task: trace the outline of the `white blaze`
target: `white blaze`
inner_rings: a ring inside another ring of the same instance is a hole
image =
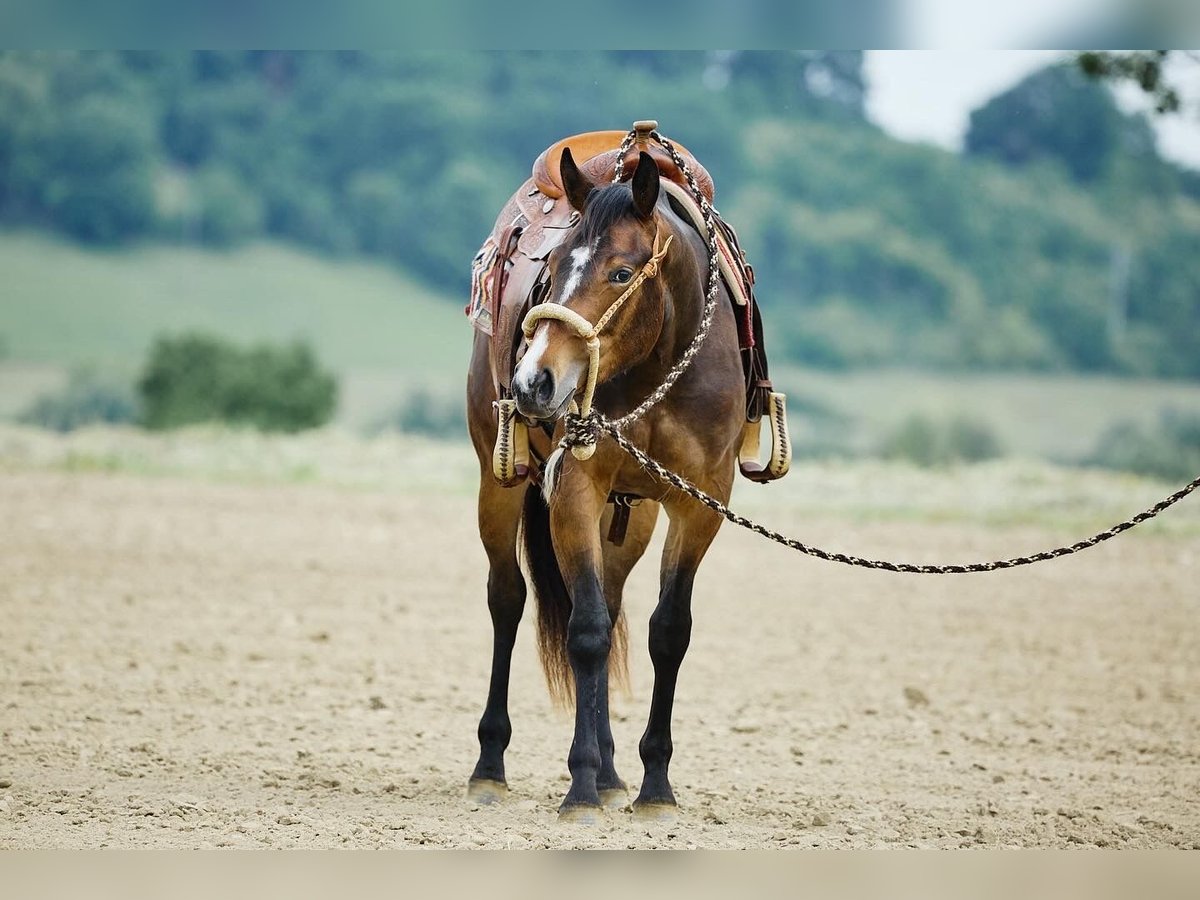
[[[543,367],[542,358],[548,347],[549,341],[548,322],[543,322],[538,327],[526,351],[514,373],[513,386],[521,390],[529,391]],[[581,246],[570,252],[571,268],[564,283],[562,291],[557,301],[545,301],[564,304],[578,288],[587,265],[598,247],[599,237],[589,246]]]
[[[563,303],[571,297],[578,288],[584,271],[594,252],[598,243],[599,238],[590,246],[582,246],[571,251],[572,268],[564,284],[559,302]]]
[[[526,391],[531,390],[533,382],[542,368],[541,358],[547,349],[549,341],[548,322],[543,322],[536,330],[533,339],[514,374],[514,386]]]

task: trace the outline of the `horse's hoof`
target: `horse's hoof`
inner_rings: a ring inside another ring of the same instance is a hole
[[[630,804],[627,788],[611,788],[600,790],[599,793],[601,804],[604,809],[613,810],[622,810],[628,808]]]
[[[479,805],[492,805],[500,803],[506,799],[508,791],[506,783],[485,779],[473,779],[469,781],[466,795],[468,800]]]
[[[593,826],[597,825],[603,820],[603,807],[581,804],[561,807],[558,814],[559,823]]]
[[[662,802],[635,802],[632,808],[634,818],[643,822],[663,824],[672,824],[678,820],[678,809],[676,805]]]

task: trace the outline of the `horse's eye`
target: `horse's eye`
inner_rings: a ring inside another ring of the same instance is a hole
[[[616,270],[610,275],[610,279],[613,283],[622,284],[627,284],[632,280],[633,274],[632,270],[625,267]]]

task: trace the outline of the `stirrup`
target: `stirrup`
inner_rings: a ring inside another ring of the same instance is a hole
[[[781,478],[789,472],[792,453],[786,414],[786,394],[771,391],[767,396],[767,415],[757,422],[747,422],[744,427],[742,444],[738,454],[740,472],[746,478],[757,483],[764,483]],[[766,466],[759,462],[760,436],[763,421],[769,421],[771,429],[771,454]]]
[[[493,454],[493,475],[502,487],[512,487],[524,481],[530,473],[528,427],[518,418],[515,399],[503,399],[492,404],[497,412],[497,436]]]

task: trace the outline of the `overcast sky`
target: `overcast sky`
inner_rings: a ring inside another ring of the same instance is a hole
[[[970,111],[1038,68],[1065,56],[1062,51],[1015,51],[975,50],[971,51],[866,51],[866,69],[869,82],[868,115],[888,132],[903,140],[931,142],[954,150],[960,147]],[[1188,66],[1176,76],[1179,87],[1188,89],[1184,112],[1155,119],[1162,154],[1200,169],[1200,67]],[[1121,92],[1122,106],[1147,108],[1137,89]]]

